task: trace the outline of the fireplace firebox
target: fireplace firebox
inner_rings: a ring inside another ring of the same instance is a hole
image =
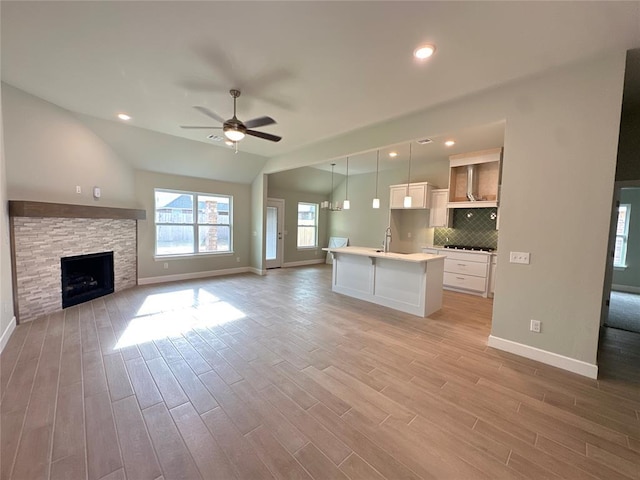
[[[114,270],[113,251],[75,256],[61,258],[62,304],[64,309],[114,292]]]

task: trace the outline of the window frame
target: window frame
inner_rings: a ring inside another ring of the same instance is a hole
[[[627,266],[626,261],[628,240],[631,211],[631,204],[619,204],[618,209],[618,217],[621,209],[625,209],[625,217],[624,232],[620,234],[618,232],[618,223],[616,220],[616,232],[614,246],[614,268],[621,269],[625,269]],[[622,241],[620,249],[620,262],[616,263],[616,253],[618,250],[618,238]]]
[[[306,250],[317,249],[319,245],[319,203],[299,201],[297,203],[296,226],[297,224],[296,235],[296,246],[298,250]],[[301,225],[299,216],[300,214],[300,206],[303,205],[313,206],[315,210],[315,214],[314,225]],[[300,227],[304,227],[307,228],[313,226],[314,230],[314,244],[307,246],[300,246]]]
[[[154,258],[158,259],[177,258],[217,255],[231,255],[234,253],[233,244],[233,195],[206,192],[188,191],[160,188],[154,188],[154,208],[153,212],[154,218]],[[181,195],[190,195],[192,198],[192,222],[157,222],[157,216],[158,207],[156,203],[157,192]],[[183,226],[192,227],[193,231],[193,251],[185,253],[158,253],[158,226]],[[199,197],[220,197],[229,199],[229,206],[228,223],[199,223],[198,202]],[[199,252],[199,241],[200,227],[209,227],[207,226],[224,227],[229,227],[229,249],[222,251],[211,251]]]

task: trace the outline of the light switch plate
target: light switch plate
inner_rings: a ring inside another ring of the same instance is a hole
[[[530,264],[530,253],[528,252],[510,252],[510,263],[525,264]]]

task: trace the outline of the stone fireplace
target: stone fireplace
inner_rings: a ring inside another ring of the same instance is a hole
[[[11,225],[12,255],[14,286],[14,307],[19,322],[30,321],[63,308],[62,258],[113,252],[113,290],[118,291],[137,285],[137,219],[145,219],[145,210],[140,210],[16,201],[9,201]],[[96,280],[85,279],[89,284]]]

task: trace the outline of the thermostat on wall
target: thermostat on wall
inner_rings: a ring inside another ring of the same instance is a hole
[[[101,191],[100,187],[97,187],[97,186],[93,188],[93,197],[97,199],[101,197]]]

